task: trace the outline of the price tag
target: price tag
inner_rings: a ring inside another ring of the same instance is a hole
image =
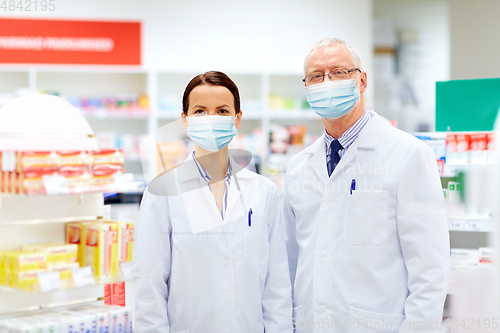
[[[37,275],[40,288],[40,291],[45,292],[50,292],[50,291],[62,289],[62,286],[60,278],[60,273],[58,272],[47,272],[45,273],[40,273]]]
[[[465,220],[461,219],[451,218],[449,220],[449,230],[456,231],[461,231],[465,230]]]
[[[480,231],[480,229],[479,224],[477,220],[470,220],[466,222],[465,230],[468,231]]]
[[[72,270],[72,274],[75,287],[82,287],[91,285],[95,285],[96,282],[91,267],[87,266],[85,267],[84,267]]]
[[[139,267],[135,266],[132,262],[124,262],[120,263],[121,270],[125,279],[127,280],[131,280],[138,279],[142,277],[142,272]]]
[[[67,186],[65,177],[60,175],[43,175],[42,178],[46,193],[50,195],[59,194],[65,194],[69,193],[68,187]]]
[[[115,184],[120,184],[129,183],[134,181],[133,174],[129,173],[119,173],[117,174],[113,174],[113,176]]]

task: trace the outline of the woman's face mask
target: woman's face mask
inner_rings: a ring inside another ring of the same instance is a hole
[[[226,147],[236,134],[235,121],[236,117],[223,116],[217,115],[209,115],[205,116],[187,117],[188,122],[187,135],[197,144],[205,150],[214,152],[222,149]]]

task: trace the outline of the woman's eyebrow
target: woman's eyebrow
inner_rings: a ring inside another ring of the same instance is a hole
[[[194,105],[193,108],[204,108],[205,110],[206,107],[202,105]]]
[[[229,105],[225,104],[220,106],[216,107],[219,108],[229,107]]]

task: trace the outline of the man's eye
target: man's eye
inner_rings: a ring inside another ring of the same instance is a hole
[[[314,79],[318,79],[322,77],[322,74],[313,74],[312,77]]]

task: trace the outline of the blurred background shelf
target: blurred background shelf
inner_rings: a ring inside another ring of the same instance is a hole
[[[0,197],[1,202],[0,213],[0,226],[24,225],[56,222],[58,223],[82,220],[91,220],[103,215],[103,197],[102,193],[84,193],[80,194],[54,195],[14,195],[2,194]]]

